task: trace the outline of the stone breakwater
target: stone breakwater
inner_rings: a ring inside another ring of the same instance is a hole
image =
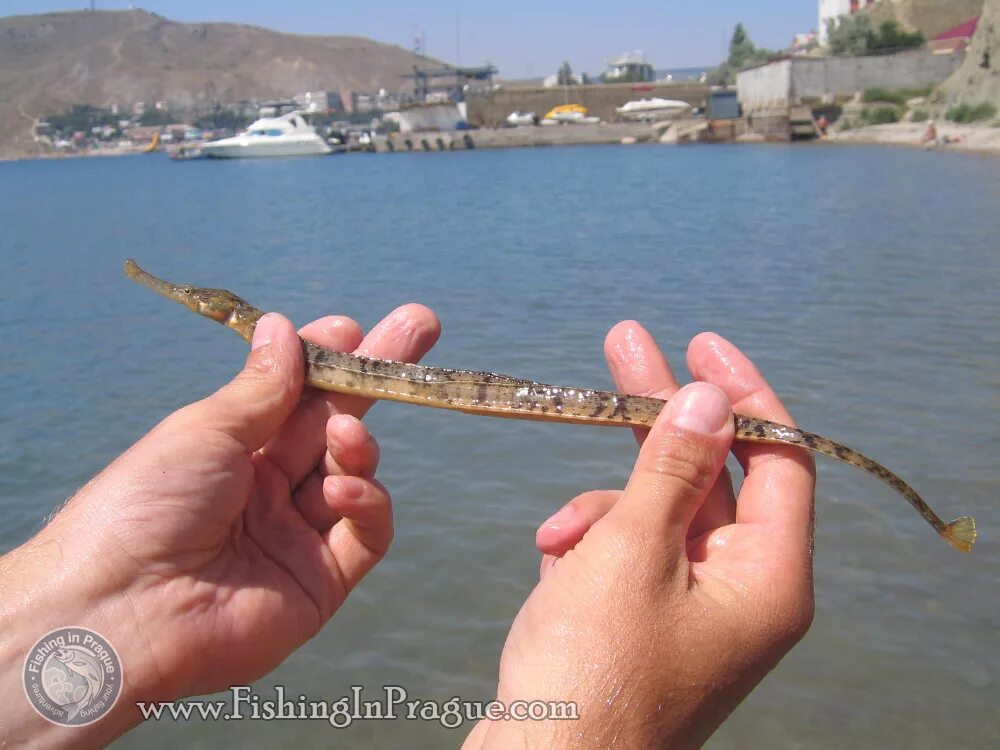
[[[477,130],[402,134],[396,133],[377,140],[376,148],[380,151],[389,150],[398,152],[419,151],[458,150],[471,148],[480,149],[607,144],[657,142],[660,134],[648,123],[601,123],[585,125],[572,124],[545,126],[528,126]]]

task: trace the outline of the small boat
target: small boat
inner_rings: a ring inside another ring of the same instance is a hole
[[[623,119],[632,120],[640,120],[653,119],[683,112],[691,107],[690,103],[680,100],[673,100],[654,97],[646,99],[633,100],[615,110]]]
[[[182,161],[205,158],[201,152],[201,146],[193,144],[183,144],[178,147],[168,151],[169,159],[173,161]]]
[[[507,123],[513,126],[528,126],[536,124],[536,116],[534,112],[523,113],[516,111],[508,115],[506,119]]]
[[[548,112],[542,120],[542,125],[563,124],[596,124],[600,122],[600,118],[589,116],[589,111],[585,106],[578,104],[568,104],[555,107]]]
[[[243,132],[235,136],[201,144],[198,148],[198,158],[235,158],[325,155],[333,152],[332,148],[305,120],[301,113],[296,111],[278,117],[257,119]]]

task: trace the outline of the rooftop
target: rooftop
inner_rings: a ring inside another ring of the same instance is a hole
[[[641,51],[625,52],[617,58],[608,60],[608,65],[614,67],[620,67],[628,65],[651,65],[650,61],[646,59]]]
[[[979,17],[976,17],[952,29],[944,32],[935,37],[932,41],[941,41],[953,39],[960,39],[971,38],[977,29]]]

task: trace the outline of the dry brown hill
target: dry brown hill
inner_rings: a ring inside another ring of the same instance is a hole
[[[865,9],[877,24],[887,20],[896,20],[909,30],[919,30],[929,39],[953,28],[978,15],[982,7],[982,0],[881,0]]]
[[[986,0],[978,28],[962,66],[942,85],[941,90],[948,104],[963,103],[975,105],[984,102],[991,102],[1000,106],[1000,0]]]
[[[250,26],[226,23],[180,24],[144,11],[75,12],[0,18],[0,157],[32,152],[31,128],[35,120],[80,102],[105,107],[114,101],[125,108],[137,101],[150,102],[165,100],[185,106],[209,103],[215,98],[224,101],[288,96],[307,90],[368,91],[384,88],[396,92],[404,86],[402,75],[430,61],[401,48],[358,37],[293,35]]]

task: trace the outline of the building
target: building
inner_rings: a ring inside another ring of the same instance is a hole
[[[641,51],[625,53],[616,58],[607,61],[607,69],[604,75],[604,80],[609,83],[620,82],[652,82],[655,78],[655,70],[653,64],[646,59]]]
[[[930,40],[927,47],[937,54],[952,54],[964,51],[968,46],[978,26],[980,17],[976,17],[950,30],[944,32]]]
[[[740,103],[744,114],[780,110],[803,105],[811,106],[849,100],[859,92],[878,87],[889,89],[917,89],[936,85],[950,76],[961,64],[965,54],[935,54],[928,50],[915,50],[889,55],[858,58],[836,57],[791,57],[739,72],[736,77]]]
[[[339,92],[317,91],[311,91],[295,95],[293,99],[298,110],[308,113],[338,113],[344,110],[341,96]]]
[[[741,112],[737,90],[733,89],[719,89],[712,90],[709,94],[707,106],[709,119],[713,120],[736,119],[741,116]]]
[[[461,102],[466,100],[467,95],[488,94],[494,90],[493,80],[499,70],[490,63],[483,66],[469,67],[413,68],[413,73],[403,76],[414,80],[414,102],[421,103],[432,101],[450,101]]]
[[[139,126],[130,128],[126,134],[130,141],[135,145],[147,145],[152,142],[155,136],[159,135],[161,130],[160,126]]]
[[[560,82],[560,74],[554,74],[546,77],[543,81],[543,87],[548,88],[556,87],[562,85]],[[582,85],[582,79],[575,74],[570,73],[568,85]]]
[[[274,100],[261,103],[259,109],[259,117],[277,117],[296,110],[298,104],[293,100]]]
[[[800,52],[808,50],[818,42],[818,33],[814,31],[806,33],[800,33],[795,35],[792,42],[791,47],[791,52]]]
[[[863,8],[873,4],[880,0],[819,0],[819,40],[821,45],[826,45],[828,41],[828,26],[831,21],[835,22],[840,18],[854,13]]]

